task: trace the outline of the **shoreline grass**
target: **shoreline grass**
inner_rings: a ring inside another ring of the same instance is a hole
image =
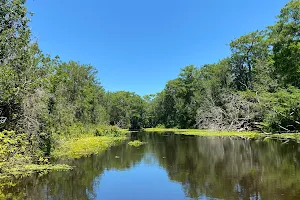
[[[215,131],[209,130],[191,129],[187,129],[167,128],[147,128],[143,130],[143,131],[147,133],[152,132],[157,133],[172,132],[176,134],[189,135],[201,136],[208,137],[238,137],[252,139],[257,139],[261,138],[263,139],[267,137],[273,139],[284,139],[289,140],[289,139],[293,140],[300,141],[300,133],[287,133],[277,134],[279,133],[273,134],[266,134],[258,132],[252,131],[239,131],[241,132],[235,131]]]
[[[25,177],[35,173],[43,174],[51,171],[70,170],[72,167],[63,163],[61,164],[56,164],[48,160],[50,158],[58,159],[74,159],[98,153],[108,149],[112,146],[117,145],[126,140],[128,131],[112,126],[85,126],[82,124],[74,124],[71,126],[66,128],[64,134],[53,134],[54,148],[50,153],[50,157],[46,158],[40,155],[39,160],[32,161],[33,159],[33,155],[24,156],[22,152],[15,154],[14,159],[0,161],[0,179],[2,183],[4,179],[10,179],[21,177]],[[3,158],[12,153],[8,152],[14,150],[14,144],[19,143],[25,148],[26,141],[21,140],[17,138],[15,132],[6,132],[2,134],[2,148],[0,148]],[[3,137],[7,137],[4,140]]]
[[[54,158],[75,159],[82,157],[89,156],[93,154],[97,154],[108,149],[109,148],[120,143],[125,140],[127,140],[125,136],[116,137],[104,136],[88,136],[86,137],[77,138],[66,140],[68,141],[64,141],[53,151],[52,155]]]

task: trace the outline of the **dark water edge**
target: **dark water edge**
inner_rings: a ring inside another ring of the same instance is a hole
[[[0,193],[8,199],[71,199],[99,199],[103,200],[118,199],[132,200],[137,199],[169,199],[173,200],[180,199],[300,199],[300,146],[292,142],[284,144],[279,141],[261,141],[235,140],[228,138],[217,138],[177,135],[168,133],[164,134],[146,133],[132,133],[131,140],[138,139],[148,143],[137,148],[130,146],[126,142],[97,155],[71,161],[67,163],[75,167],[73,171],[52,172],[41,177],[37,174],[29,178],[19,180],[14,187],[2,187]]]

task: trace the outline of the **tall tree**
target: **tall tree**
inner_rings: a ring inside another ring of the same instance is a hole
[[[275,25],[269,27],[270,31],[270,36],[272,45],[274,64],[275,70],[277,73],[283,84],[291,84],[294,86],[300,87],[300,32],[300,0],[292,0],[282,9],[277,21]]]
[[[30,144],[32,152],[36,151],[43,141],[40,131],[43,126],[42,115],[46,111],[45,102],[47,94],[45,90],[46,76],[46,72],[42,61],[44,58],[39,49],[37,44],[31,40],[31,32],[28,24],[27,11],[24,0],[1,0],[0,3],[0,118],[0,131],[4,129],[14,130],[18,133],[26,133],[26,139]]]
[[[234,77],[234,81],[236,86],[238,90],[252,89],[253,81],[253,70],[258,60],[262,60],[267,58],[268,54],[268,47],[266,39],[266,35],[264,31],[255,31],[239,38],[235,40],[230,43],[230,47],[232,52],[231,60],[232,68],[232,72]]]

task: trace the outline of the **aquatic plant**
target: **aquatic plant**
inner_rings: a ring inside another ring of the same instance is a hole
[[[137,140],[133,140],[135,141],[130,141],[128,144],[128,145],[136,147],[142,146],[143,145],[147,143],[145,142],[144,142]]]

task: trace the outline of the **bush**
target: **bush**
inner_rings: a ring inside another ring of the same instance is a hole
[[[8,131],[4,130],[3,132],[0,132],[0,173],[3,173],[7,171],[11,166],[15,166],[16,167],[19,165],[28,164],[32,162],[31,157],[29,143],[26,139],[26,134],[17,134],[13,131]]]
[[[263,94],[262,102],[261,103],[265,110],[264,120],[262,124],[265,128],[266,131],[281,131],[279,132],[300,131],[300,101],[299,103],[300,95],[300,90],[294,87],[290,87],[286,89],[281,89],[274,93],[267,93]]]
[[[159,124],[154,128],[162,128],[162,129],[166,128],[165,125],[161,124]]]
[[[94,135],[97,136],[106,136],[117,137],[121,136],[122,132],[121,129],[115,126],[100,126],[95,129]]]

